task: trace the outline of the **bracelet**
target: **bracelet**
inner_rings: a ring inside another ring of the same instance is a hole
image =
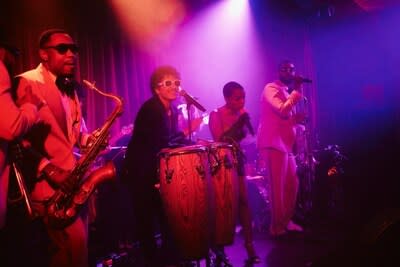
[[[50,165],[47,165],[43,170],[43,172],[46,176],[50,178],[51,177],[53,176],[56,171],[54,167]]]

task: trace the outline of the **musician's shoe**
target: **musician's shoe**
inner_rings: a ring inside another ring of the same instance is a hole
[[[286,230],[289,231],[294,232],[292,231],[297,232],[303,232],[304,230],[301,226],[297,224],[292,221],[289,221],[288,225],[286,226]]]
[[[214,248],[213,251],[215,253],[215,257],[214,264],[211,266],[216,267],[232,267],[232,266],[229,261],[229,259],[225,253],[224,248],[222,247],[216,247],[218,248]]]
[[[246,241],[244,245],[246,249],[248,257],[245,261],[246,265],[252,266],[254,264],[260,263],[261,261],[255,250],[253,242]]]
[[[196,263],[191,261],[183,261],[185,262],[181,262],[179,265],[179,267],[196,267]]]
[[[246,259],[245,263],[247,267],[248,264],[248,266],[252,266],[253,264],[257,264],[261,263],[261,260],[259,256],[255,255],[253,256],[252,256],[247,259]]]

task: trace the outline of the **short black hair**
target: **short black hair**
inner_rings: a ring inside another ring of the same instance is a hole
[[[150,79],[150,88],[153,95],[157,94],[156,93],[155,90],[158,86],[159,84],[166,75],[171,75],[177,77],[178,79],[182,79],[180,77],[180,73],[177,71],[175,67],[167,65],[163,65],[165,66],[160,66],[155,69],[152,73]]]
[[[281,61],[278,65],[278,71],[280,71],[284,65],[293,64],[294,66],[294,64],[291,60],[287,59],[285,59]]]
[[[21,53],[19,49],[15,47],[15,46],[0,42],[0,47],[4,48],[5,49],[11,53],[14,57],[18,57],[20,54]]]
[[[44,31],[40,34],[39,41],[39,48],[44,48],[45,46],[49,41],[52,35],[56,34],[57,33],[69,34],[69,33],[62,29],[59,29],[56,28],[52,29],[48,29]]]
[[[223,88],[223,94],[225,98],[230,97],[236,89],[244,90],[243,86],[238,83],[234,81],[229,81],[231,82],[226,83]]]
[[[6,34],[6,28],[2,25],[0,25],[0,47],[4,48],[5,49],[14,55],[15,57],[19,55],[20,54],[20,50],[11,42],[10,41],[11,39],[9,35],[11,33],[7,32]]]

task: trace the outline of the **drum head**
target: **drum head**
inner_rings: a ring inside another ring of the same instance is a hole
[[[223,148],[232,148],[233,146],[231,144],[223,142],[214,142],[210,144],[209,143],[209,147],[212,149]]]
[[[167,148],[163,149],[159,152],[159,156],[163,156],[162,157],[166,156],[179,155],[193,153],[202,152],[206,152],[207,150],[208,149],[204,146],[200,145],[194,145],[190,146],[185,146],[177,148]]]

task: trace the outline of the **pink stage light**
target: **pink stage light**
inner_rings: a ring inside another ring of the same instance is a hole
[[[180,0],[151,0],[141,1],[119,0],[109,0],[110,4],[113,9],[123,28],[127,33],[133,42],[146,49],[157,49],[158,45],[168,42],[175,31],[186,15],[185,7]]]

